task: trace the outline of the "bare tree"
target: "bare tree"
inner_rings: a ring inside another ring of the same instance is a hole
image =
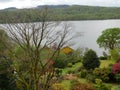
[[[15,54],[17,53],[11,52],[13,56],[12,57],[12,58],[14,62],[14,66],[15,74],[17,78],[17,84],[19,89],[22,90],[49,90],[49,86],[51,85],[53,76],[54,76],[54,69],[53,65],[54,61],[53,58],[57,57],[59,54],[60,49],[65,45],[71,40],[73,35],[71,36],[70,37],[71,26],[70,24],[63,22],[50,22],[46,21],[47,15],[47,10],[41,12],[42,20],[41,22],[33,23],[30,22],[26,23],[10,23],[6,24],[3,26],[4,28],[8,33],[8,34],[15,43],[17,45],[22,49],[22,56]],[[44,53],[45,51],[46,49],[46,53]],[[22,69],[21,67],[22,64]]]

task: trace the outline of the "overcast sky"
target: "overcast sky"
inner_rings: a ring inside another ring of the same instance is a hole
[[[34,7],[38,5],[45,5],[46,4],[51,5],[66,4],[72,5],[73,4],[86,5],[101,6],[115,6],[120,7],[120,0],[0,0],[0,9],[2,9],[10,7],[25,8]]]

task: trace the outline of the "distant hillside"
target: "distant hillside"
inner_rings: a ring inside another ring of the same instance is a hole
[[[19,9],[12,7],[14,8],[8,8],[4,10],[0,10],[0,23],[10,22],[9,21],[11,19],[15,20],[15,22],[18,20],[22,22],[24,20],[26,22],[37,22],[42,20],[42,17],[40,17],[41,10],[45,7],[48,7],[49,9],[48,17],[47,20],[50,21],[55,21],[62,20],[60,21],[71,20],[96,20],[100,19],[98,20],[105,19],[120,19],[120,7],[106,7],[90,6],[73,5],[41,5],[43,6],[39,6],[29,9]],[[8,19],[9,17],[9,20]]]
[[[41,5],[37,6],[37,8],[41,8],[40,9],[45,7],[52,8],[66,8],[70,6],[68,5]]]
[[[10,7],[8,8],[2,9],[5,10],[11,11],[16,10],[18,9],[15,7]]]

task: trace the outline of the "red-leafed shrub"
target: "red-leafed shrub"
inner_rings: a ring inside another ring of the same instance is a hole
[[[115,74],[119,74],[120,72],[120,62],[119,62],[113,65],[113,73]]]

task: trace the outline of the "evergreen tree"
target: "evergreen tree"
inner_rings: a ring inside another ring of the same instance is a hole
[[[82,64],[83,62],[83,65],[87,70],[94,69],[97,67],[99,67],[100,63],[100,62],[96,53],[96,52],[91,49],[89,50],[84,54],[83,60]]]

